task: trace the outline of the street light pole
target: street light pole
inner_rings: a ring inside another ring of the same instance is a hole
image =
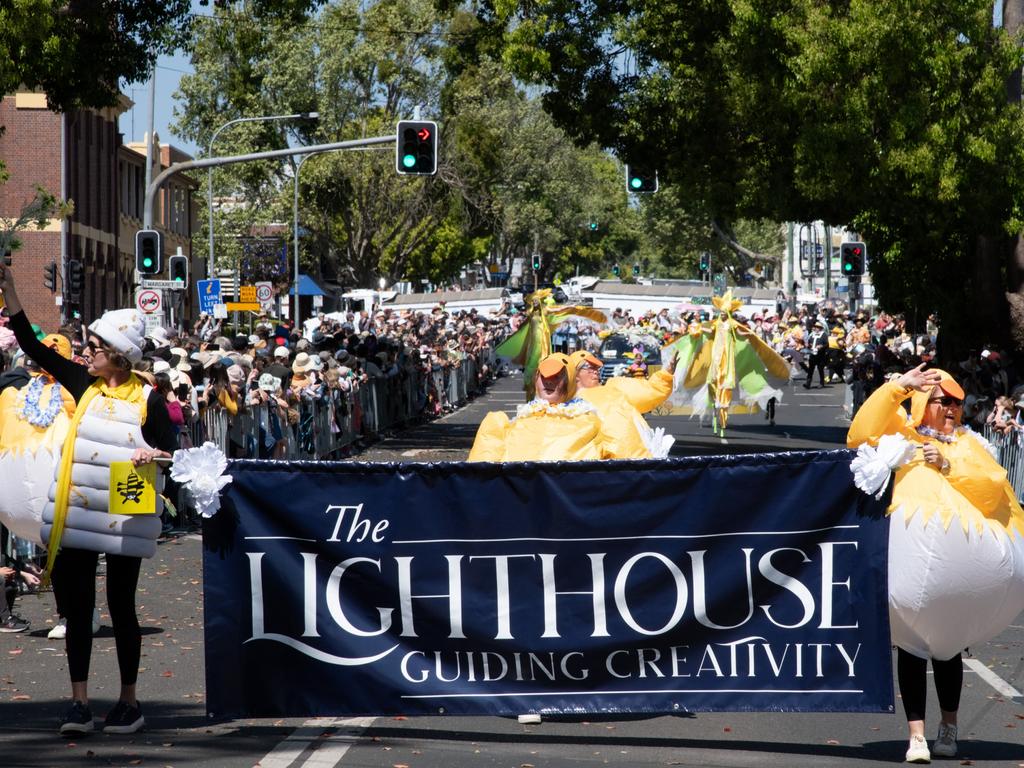
[[[293,163],[294,171],[293,220],[293,259],[294,263],[293,276],[294,305],[292,311],[292,316],[295,330],[301,333],[299,303],[300,299],[299,286],[299,176],[302,165],[312,154],[300,155]]]
[[[208,143],[207,158],[212,157],[214,143],[218,135],[227,128],[239,123],[305,119],[319,119],[319,112],[309,112],[284,115],[259,116],[238,118],[228,121],[217,128],[213,133]],[[213,169],[211,165],[208,174],[208,255],[207,278],[214,277],[215,254],[214,243],[213,188]]]

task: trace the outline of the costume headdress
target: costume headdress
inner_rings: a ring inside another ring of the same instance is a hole
[[[916,427],[921,424],[928,401],[931,397],[932,389],[924,392],[915,391],[911,398],[911,425]],[[939,387],[945,394],[955,397],[963,401],[965,397],[964,391],[948,372],[936,368],[930,370],[941,375]]]

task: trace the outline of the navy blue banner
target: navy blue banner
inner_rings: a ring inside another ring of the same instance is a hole
[[[205,633],[208,711],[218,717],[394,714],[651,713],[721,710],[889,712],[894,709],[887,601],[887,505],[854,489],[847,450],[633,462],[489,465],[232,462],[222,510],[204,528]]]

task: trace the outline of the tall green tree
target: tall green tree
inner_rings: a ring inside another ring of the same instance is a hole
[[[1006,266],[1012,255],[1008,235],[1019,232],[1024,126],[1018,106],[1007,102],[1007,83],[1024,62],[1017,40],[993,25],[989,0],[949,3],[938,0],[730,0],[718,3],[678,0],[632,3],[625,0],[535,0],[482,6],[481,15],[506,29],[504,56],[520,75],[546,86],[545,105],[558,124],[580,140],[597,140],[623,158],[652,163],[678,188],[687,210],[704,212],[725,231],[740,218],[799,221],[820,219],[854,225],[867,239],[880,300],[893,309],[941,309],[949,330],[968,336],[982,328],[1006,327]]]

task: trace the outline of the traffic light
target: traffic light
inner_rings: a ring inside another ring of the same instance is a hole
[[[57,266],[55,262],[52,261],[44,266],[44,286],[52,292],[50,293],[55,293],[57,286]]]
[[[82,262],[78,260],[69,260],[67,267],[67,271],[69,293],[73,296],[81,296],[84,289],[84,266]]]
[[[616,262],[612,267],[612,272],[615,277],[619,277],[621,273],[620,265]]]
[[[180,282],[183,286],[188,284],[188,257],[184,255],[180,255],[176,254],[169,257],[169,277],[171,281]]]
[[[656,171],[638,166],[626,165],[626,173],[627,191],[634,193],[652,193],[657,192],[659,187],[657,173]]]
[[[862,242],[843,242],[840,247],[840,255],[841,271],[844,276],[851,277],[859,277],[864,275],[866,270],[866,245]]]
[[[139,230],[136,234],[136,269],[140,274],[147,275],[159,274],[162,270],[163,236],[158,230]]]
[[[634,263],[632,270],[633,277],[639,277],[641,273],[641,267],[639,263]]]
[[[437,124],[432,121],[399,121],[396,130],[396,169],[399,174],[412,175],[435,175],[437,167]]]
[[[710,268],[710,254],[706,252],[701,252],[699,259],[699,270],[701,273],[705,273],[709,272]]]
[[[539,254],[535,254],[532,259],[532,268],[534,272],[540,271],[541,267],[541,258]]]

